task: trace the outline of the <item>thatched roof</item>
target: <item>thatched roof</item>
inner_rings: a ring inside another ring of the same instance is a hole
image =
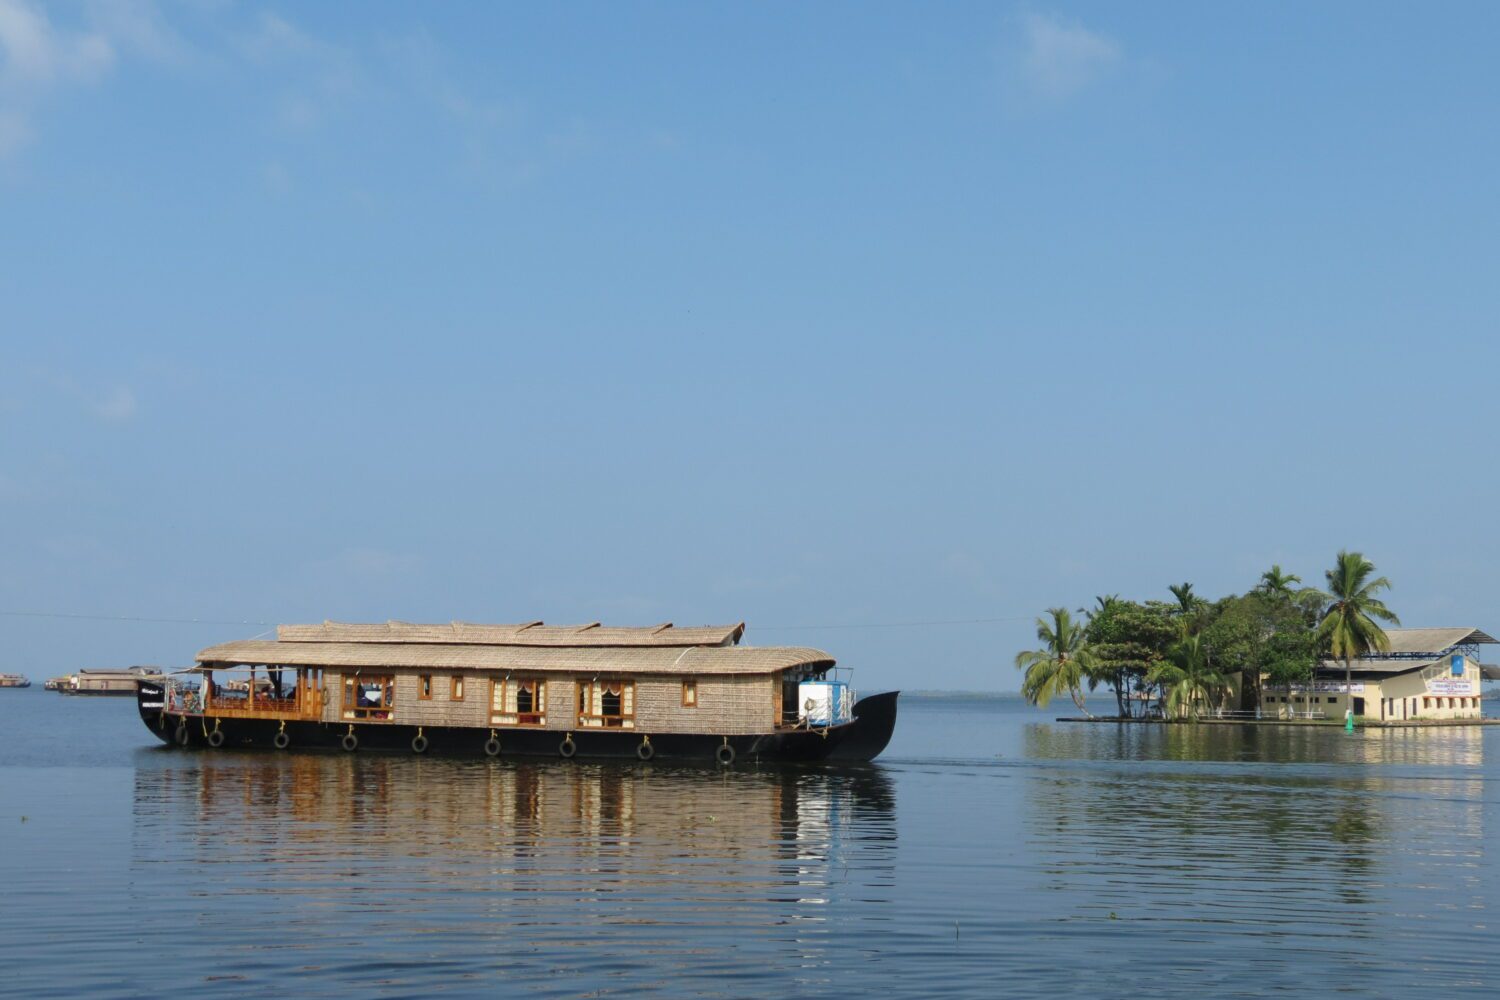
[[[670,623],[646,627],[605,627],[597,622],[581,625],[546,625],[540,621],[506,625],[453,622],[446,624],[419,624],[395,621],[372,624],[345,623],[326,621],[321,624],[278,626],[277,635],[280,642],[335,642],[468,644],[547,647],[650,647],[731,646],[738,643],[746,628],[743,622],[732,625],[677,627]]]
[[[266,665],[365,669],[472,670],[495,672],[555,672],[613,674],[729,675],[768,674],[799,667],[832,667],[835,659],[821,650],[798,647],[617,647],[597,646],[549,647],[421,642],[333,642],[245,640],[210,647],[198,653],[197,662],[205,666]]]

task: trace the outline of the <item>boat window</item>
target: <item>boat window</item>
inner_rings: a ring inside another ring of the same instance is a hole
[[[634,681],[611,680],[594,680],[578,682],[578,722],[580,726],[595,728],[634,728]]]
[[[492,681],[490,721],[492,725],[546,725],[546,682],[538,678],[510,678]]]
[[[419,698],[422,700],[429,700],[432,696],[432,675],[419,675]]]
[[[347,675],[344,679],[343,706],[343,719],[369,721],[390,720],[394,704],[394,677],[390,675]]]
[[[460,675],[453,675],[450,679],[450,700],[455,701],[464,701],[464,677]]]
[[[697,707],[697,687],[695,678],[688,678],[683,680],[682,685],[682,698],[681,703],[683,707]]]

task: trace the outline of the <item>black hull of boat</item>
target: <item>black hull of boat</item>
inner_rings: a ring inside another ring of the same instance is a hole
[[[801,729],[749,735],[725,735],[577,729],[570,732],[539,729],[416,726],[391,723],[333,723],[317,721],[231,718],[180,714],[166,711],[163,685],[141,681],[136,692],[141,719],[152,733],[166,745],[185,748],[305,751],[376,752],[474,757],[530,757],[672,761],[854,763],[871,761],[887,746],[895,725],[898,691],[862,698],[853,708],[854,721],[825,729]]]

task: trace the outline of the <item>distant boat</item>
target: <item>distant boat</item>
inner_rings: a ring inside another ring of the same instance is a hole
[[[16,674],[0,674],[0,688],[26,688],[31,686],[31,682],[27,677]]]
[[[45,687],[63,694],[103,696],[135,696],[137,681],[148,680],[162,681],[163,675],[161,668],[153,666],[134,666],[122,669],[87,669],[47,681]]]

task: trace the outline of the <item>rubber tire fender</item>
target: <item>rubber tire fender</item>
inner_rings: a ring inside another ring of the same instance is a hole
[[[501,745],[499,739],[491,737],[484,745],[484,753],[489,757],[493,758],[499,756],[501,751]]]
[[[414,753],[418,754],[422,754],[426,752],[430,744],[428,738],[421,734],[414,736],[411,742],[411,748]]]
[[[655,748],[648,742],[644,741],[636,747],[636,755],[640,761],[647,762],[653,759],[655,752]]]
[[[559,746],[559,754],[565,759],[571,759],[576,755],[577,751],[576,744],[570,735],[565,737]]]
[[[279,750],[284,750],[288,748],[291,742],[289,735],[284,731],[279,731],[273,738],[273,746]]]
[[[353,752],[358,749],[359,742],[358,738],[354,733],[350,732],[345,734],[341,741],[342,748],[347,752]]]
[[[190,734],[185,721],[179,723],[175,730],[174,737],[175,741],[179,746],[184,747],[188,746],[190,739]]]
[[[219,729],[215,729],[209,733],[206,739],[209,746],[216,749],[222,747],[225,741],[224,733]]]
[[[727,766],[732,765],[736,758],[736,752],[733,747],[726,743],[718,747],[715,752],[715,759],[720,765]]]

